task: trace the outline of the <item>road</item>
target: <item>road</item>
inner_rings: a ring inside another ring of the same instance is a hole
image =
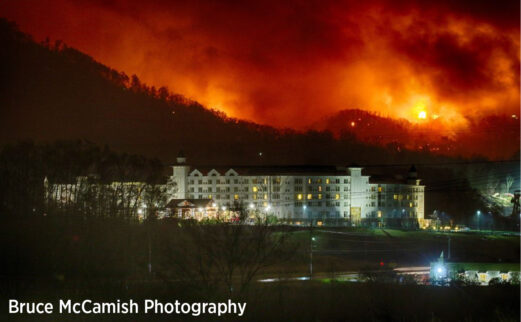
[[[280,277],[266,277],[256,280],[261,283],[286,282],[296,281],[311,280],[318,280],[331,279],[334,275],[334,279],[343,281],[360,282],[360,273],[356,271],[351,271],[349,272],[338,272],[333,275],[330,273],[316,273],[311,277],[308,275],[295,276],[282,278]],[[399,275],[407,275],[422,276],[429,275],[430,270],[430,266],[412,266],[408,267],[401,267],[393,269],[394,272]]]

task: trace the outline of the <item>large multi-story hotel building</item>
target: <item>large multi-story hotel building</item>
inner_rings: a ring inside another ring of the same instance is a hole
[[[172,166],[173,172],[169,182],[174,183],[177,188],[172,198],[176,200],[184,200],[211,199],[218,208],[226,208],[238,203],[249,209],[271,214],[287,220],[319,221],[330,220],[345,220],[355,225],[364,222],[380,222],[405,219],[417,223],[424,219],[424,200],[425,186],[421,185],[414,167],[410,169],[407,177],[402,180],[395,179],[379,181],[363,174],[362,167],[303,166],[291,167],[282,166],[278,167],[192,167],[188,165],[184,156],[180,154],[176,164]]]
[[[421,185],[414,167],[410,169],[406,177],[392,177],[387,179],[363,174],[363,168],[357,166],[345,167],[324,166],[206,167],[193,167],[187,164],[185,156],[180,155],[172,167],[173,171],[165,184],[150,185],[144,182],[123,182],[101,183],[95,179],[80,176],[74,183],[50,184],[46,178],[45,183],[46,197],[55,201],[61,206],[74,205],[80,202],[84,204],[86,200],[95,200],[96,208],[101,204],[115,211],[125,213],[136,213],[142,217],[146,212],[147,205],[160,211],[160,217],[169,216],[200,219],[214,217],[224,212],[230,212],[239,205],[250,214],[273,215],[282,220],[291,223],[325,223],[357,225],[361,224],[412,227],[422,225],[424,220],[424,204],[425,186]],[[151,190],[157,191],[155,202],[150,200]]]

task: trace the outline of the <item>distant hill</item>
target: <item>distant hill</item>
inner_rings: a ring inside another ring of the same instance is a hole
[[[520,131],[519,122],[519,115],[492,115],[477,119],[469,118],[469,126],[452,133],[443,134],[444,126],[440,119],[432,120],[425,124],[420,125],[412,123],[404,119],[396,119],[384,117],[367,111],[356,109],[348,109],[336,113],[311,124],[308,128],[319,131],[330,131],[337,137],[344,135],[352,135],[362,142],[376,145],[385,146],[397,144],[406,149],[426,151],[436,154],[441,154],[455,156],[468,156],[482,155],[494,159],[508,159],[512,157],[519,158]]]
[[[53,43],[47,41],[40,44],[33,41],[31,37],[19,31],[14,24],[2,19],[0,23],[0,71],[2,76],[0,86],[0,145],[20,140],[51,141],[62,139],[84,139],[102,145],[108,145],[117,150],[157,157],[168,163],[173,161],[178,151],[183,149],[191,162],[209,164],[343,164],[351,163],[370,164],[404,164],[441,161],[450,159],[422,151],[409,151],[402,142],[407,142],[404,124],[388,119],[372,117],[376,126],[386,129],[384,144],[392,137],[393,144],[376,145],[378,138],[367,140],[367,136],[360,137],[359,133],[333,131],[335,135],[320,130],[330,130],[330,124],[337,129],[333,120],[323,127],[304,132],[277,129],[227,117],[222,113],[206,109],[196,102],[188,100],[166,88],[154,88],[141,83],[136,76],[129,76],[96,62],[90,57],[58,41]],[[365,126],[361,121],[358,128]]]

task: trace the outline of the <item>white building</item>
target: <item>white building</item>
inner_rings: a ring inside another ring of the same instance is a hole
[[[46,196],[62,206],[72,205],[83,200],[96,200],[96,204],[105,203],[111,208],[129,210],[138,212],[150,202],[150,190],[160,191],[161,196],[153,195],[156,200],[150,206],[167,209],[173,199],[181,204],[184,200],[194,205],[199,200],[211,200],[212,209],[231,209],[240,204],[251,213],[273,215],[282,220],[291,223],[307,222],[357,225],[415,227],[424,223],[424,200],[425,186],[421,185],[414,167],[410,169],[407,178],[383,178],[364,175],[361,167],[308,166],[230,167],[192,167],[187,164],[185,156],[180,155],[173,167],[172,174],[165,184],[150,185],[143,182],[123,182],[101,183],[96,178],[80,177],[73,183],[50,183],[45,179]],[[205,208],[202,213],[208,212]]]
[[[379,180],[363,174],[361,167],[302,166],[290,167],[285,166],[273,167],[192,167],[188,165],[184,156],[180,154],[173,168],[172,176],[168,180],[178,187],[170,198],[177,199],[212,199],[219,206],[229,207],[238,203],[251,210],[272,214],[279,218],[291,221],[315,221],[319,223],[332,220],[349,222],[355,226],[367,221],[376,224],[394,222],[408,222],[416,225],[424,220],[424,200],[425,186],[421,185],[414,167],[410,170],[407,178],[402,180]]]

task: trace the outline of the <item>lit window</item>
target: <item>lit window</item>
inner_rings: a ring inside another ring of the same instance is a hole
[[[414,206],[412,202],[409,203],[410,208],[412,208]]]
[[[257,192],[258,190],[258,188],[257,187],[253,187],[252,190],[253,192]]]
[[[267,200],[268,198],[268,194],[264,194],[264,199]]]
[[[326,180],[326,184],[330,184],[330,180],[328,177]]]
[[[234,197],[235,200],[238,200],[239,199],[239,195],[237,194],[235,194]]]
[[[318,194],[318,199],[322,199],[322,194]]]
[[[308,200],[312,199],[312,194],[308,194],[307,197]]]
[[[298,194],[297,197],[298,200],[302,200],[303,196],[302,194]]]
[[[340,194],[335,194],[335,199],[338,200],[340,199]]]
[[[398,199],[398,195],[396,194],[395,193],[393,197],[395,201],[396,200]]]
[[[257,194],[253,194],[253,199],[256,200],[257,198]]]
[[[208,199],[212,199],[212,195],[210,193],[208,196]]]
[[[378,187],[378,192],[382,192],[383,191],[382,187]]]
[[[380,209],[377,213],[377,217],[380,218],[382,217],[382,212]]]
[[[310,178],[308,178],[308,184],[311,184],[312,183],[312,179]]]
[[[318,186],[318,191],[321,192],[322,192],[322,187],[320,186]]]

